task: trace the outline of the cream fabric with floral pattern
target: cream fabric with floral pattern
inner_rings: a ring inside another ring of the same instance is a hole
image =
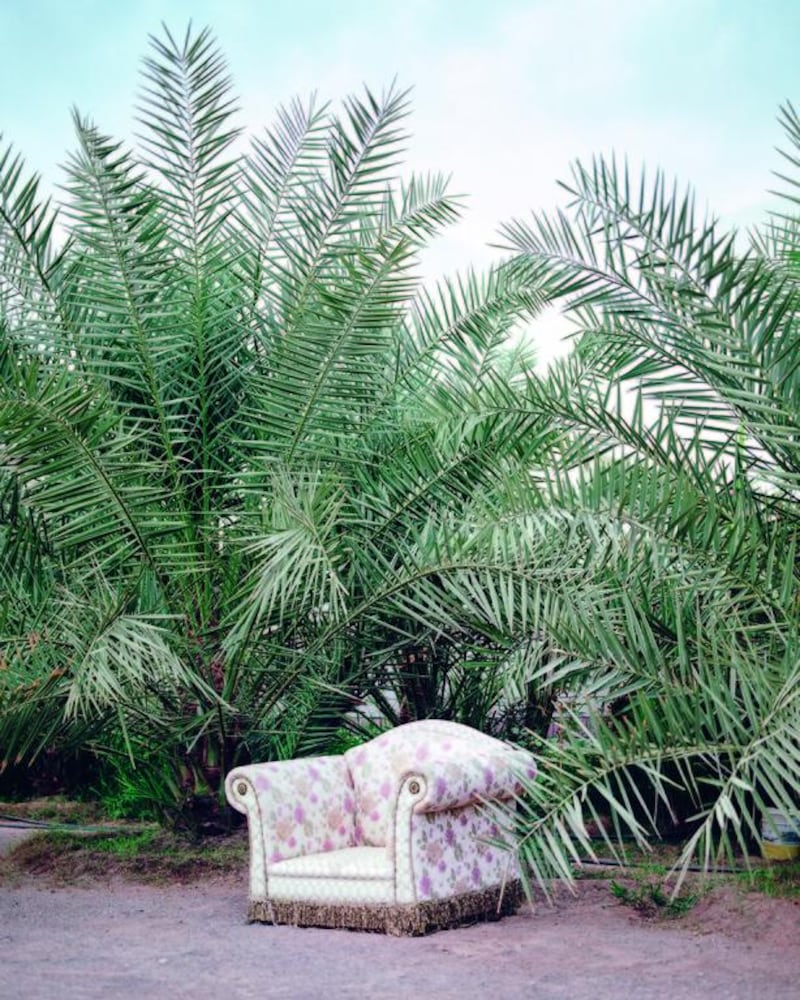
[[[413,815],[410,842],[412,867],[417,901],[447,898],[451,896],[481,890],[519,877],[518,868],[513,854],[495,845],[490,841],[500,839],[500,830],[493,817],[480,806],[470,805],[451,811],[420,813]]]
[[[513,850],[504,850],[501,828],[504,813],[497,803],[517,795],[521,778],[535,776],[535,762],[528,753],[455,723],[430,720],[403,725],[341,756],[320,757],[252,765],[234,769],[225,780],[228,799],[234,807],[247,814],[250,831],[250,879],[251,919],[268,921],[343,920],[342,926],[367,926],[353,915],[352,906],[434,906],[453,897],[473,897],[491,889],[499,901],[505,882],[518,880],[519,872]],[[345,907],[332,916],[329,907]],[[285,903],[288,909],[278,912],[274,908]],[[491,898],[480,906],[494,906]]]
[[[390,845],[395,803],[401,781],[409,773],[425,777],[427,789],[425,799],[416,805],[415,812],[456,808],[485,799],[510,798],[518,791],[520,773],[535,774],[531,757],[475,730],[458,724],[433,720],[424,720],[398,727],[345,754],[352,780],[356,799],[356,842],[374,846]]]
[[[303,855],[330,851],[355,846],[355,799],[346,763],[341,756],[327,756],[252,765],[236,769],[236,775],[248,779],[255,790],[256,804],[265,839],[267,865]]]

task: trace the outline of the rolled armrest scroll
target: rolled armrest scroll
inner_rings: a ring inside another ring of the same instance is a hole
[[[247,815],[252,830],[257,830],[264,843],[268,863],[284,860],[303,854],[337,849],[355,844],[355,799],[346,764],[341,756],[326,756],[256,764],[239,767],[230,772],[226,780],[226,793],[231,806]]]
[[[525,751],[510,749],[497,752],[475,751],[457,756],[438,757],[434,754],[402,777],[404,782],[413,781],[415,776],[424,787],[424,793],[415,804],[414,812],[432,812],[455,809],[480,801],[512,799],[521,793],[523,779],[533,778],[537,772],[533,757]]]

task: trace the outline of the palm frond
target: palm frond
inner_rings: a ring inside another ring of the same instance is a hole
[[[197,269],[202,254],[211,252],[211,246],[230,209],[235,190],[232,184],[238,169],[237,156],[225,159],[240,131],[230,122],[236,106],[224,58],[208,28],[195,33],[189,25],[182,39],[177,38],[164,26],[164,37],[150,36],[152,54],[144,59],[139,122],[143,126],[142,140],[149,164],[164,185],[173,240],[188,256],[188,267]]]

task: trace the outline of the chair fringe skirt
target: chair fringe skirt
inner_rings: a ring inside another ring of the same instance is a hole
[[[503,885],[439,900],[422,901],[414,904],[326,904],[280,900],[251,900],[248,913],[248,922],[349,929],[384,933],[395,936],[418,936],[471,923],[496,920],[516,912],[524,896],[521,880],[514,880]]]

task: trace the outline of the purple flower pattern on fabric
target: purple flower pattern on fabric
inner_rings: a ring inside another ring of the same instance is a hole
[[[500,831],[495,820],[481,806],[466,806],[456,812],[450,811],[418,814],[412,817],[411,853],[418,894],[421,900],[439,899],[462,893],[500,885],[506,880],[518,878],[518,868],[514,854],[486,842],[489,838],[498,839]]]
[[[348,770],[342,756],[330,756],[268,763],[261,766],[253,781],[265,830],[268,861],[272,863],[311,853],[330,851],[352,846],[356,844],[354,817],[355,804]]]
[[[356,842],[381,847],[392,841],[390,825],[393,821],[396,796],[405,775],[421,775],[427,783],[426,795],[417,807],[419,811],[454,809],[486,799],[509,798],[519,790],[518,775],[521,770],[536,770],[532,758],[525,752],[512,749],[477,731],[457,724],[427,720],[396,728],[345,754],[353,782],[360,835]]]
[[[455,738],[439,739],[435,721],[395,729],[341,757],[321,757],[260,765],[253,780],[264,825],[268,864],[299,856],[365,844],[379,845],[394,844],[394,815],[402,782],[413,774],[422,778],[422,788],[411,818],[410,858],[416,891],[420,899],[436,899],[495,885],[518,874],[511,854],[485,842],[500,837],[499,825],[481,803],[515,794],[517,773],[536,772],[532,758],[462,726]]]

